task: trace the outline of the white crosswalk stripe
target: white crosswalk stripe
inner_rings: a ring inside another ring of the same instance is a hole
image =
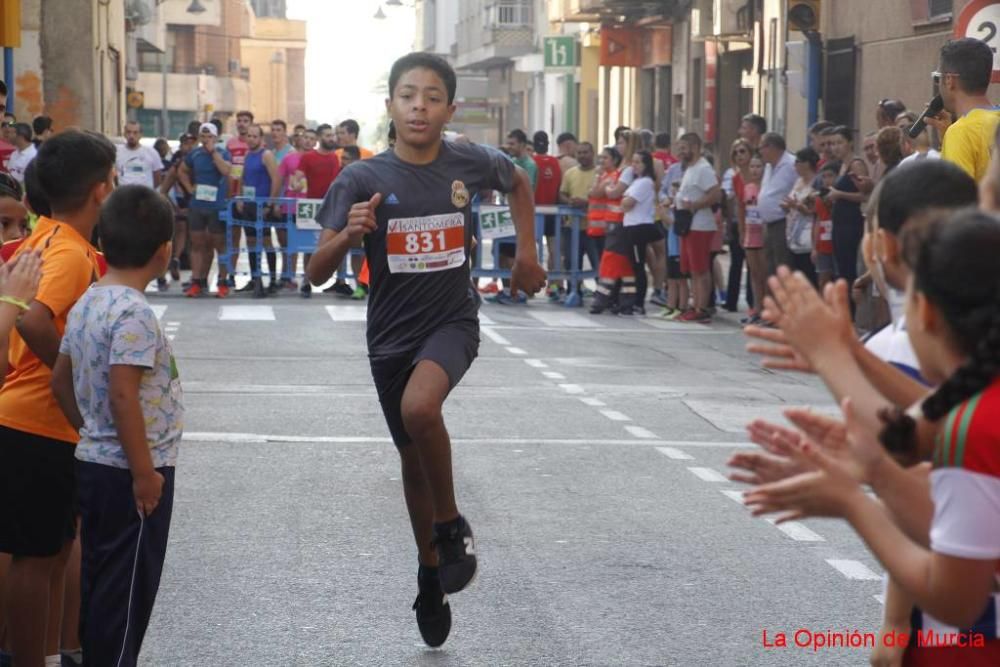
[[[547,310],[548,311],[534,310],[529,312],[529,315],[546,326],[564,328],[602,328],[603,325],[591,318],[569,311],[564,312]]]
[[[326,310],[330,317],[335,322],[366,322],[367,316],[367,307],[363,305],[342,305],[340,306],[326,306]]]
[[[270,306],[258,306],[228,305],[219,307],[219,312],[218,319],[224,321],[275,321],[275,316],[274,309]]]
[[[151,306],[158,320],[162,320],[166,311],[167,311],[168,306],[164,305],[156,304]]]

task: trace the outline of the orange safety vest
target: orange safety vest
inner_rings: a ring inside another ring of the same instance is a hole
[[[622,197],[610,198],[606,199],[607,205],[607,211],[605,217],[606,223],[623,223],[624,217],[624,211],[622,207]],[[609,175],[609,184],[613,184],[618,182],[621,174],[620,170]]]

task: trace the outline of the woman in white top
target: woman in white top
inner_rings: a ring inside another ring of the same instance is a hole
[[[817,274],[812,261],[813,241],[813,227],[815,223],[815,200],[816,192],[813,187],[817,172],[819,156],[815,150],[807,147],[797,152],[795,158],[795,168],[799,177],[792,190],[780,205],[788,213],[786,231],[787,242],[792,258],[792,269],[803,272],[814,285],[818,285]]]
[[[648,151],[638,151],[633,156],[631,166],[635,178],[625,191],[622,203],[624,213],[624,228],[632,250],[632,261],[636,276],[636,311],[645,315],[644,307],[648,284],[646,269],[646,252],[648,244],[664,239],[662,233],[655,223],[656,194],[658,190],[657,174],[652,156]]]

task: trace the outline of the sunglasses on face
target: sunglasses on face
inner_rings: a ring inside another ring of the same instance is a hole
[[[935,71],[931,73],[933,83],[938,86],[946,76],[958,74],[953,72],[943,72]]]
[[[740,148],[733,151],[734,156],[735,155],[744,155],[749,153],[750,152],[746,149],[744,148]]]

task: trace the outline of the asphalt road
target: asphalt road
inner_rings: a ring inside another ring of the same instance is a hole
[[[526,306],[483,306],[481,356],[446,405],[446,420],[453,438],[458,503],[475,528],[481,573],[473,588],[452,597],[453,635],[440,651],[423,647],[410,607],[416,592],[416,558],[402,497],[398,465],[372,386],[364,347],[364,306],[319,294],[307,302],[292,294],[261,301],[238,298],[187,300],[173,294],[150,296],[173,340],[185,393],[186,435],[179,458],[173,522],[165,572],[141,662],[155,665],[867,665],[866,650],[796,648],[794,632],[878,631],[881,570],[843,524],[809,521],[783,528],[753,518],[733,497],[741,488],[723,477],[729,453],[747,446],[742,426],[754,415],[777,415],[788,405],[832,406],[814,379],[766,373],[746,354],[734,317],[703,327],[642,318],[598,317],[535,301]],[[789,648],[765,648],[762,632],[787,632]]]

